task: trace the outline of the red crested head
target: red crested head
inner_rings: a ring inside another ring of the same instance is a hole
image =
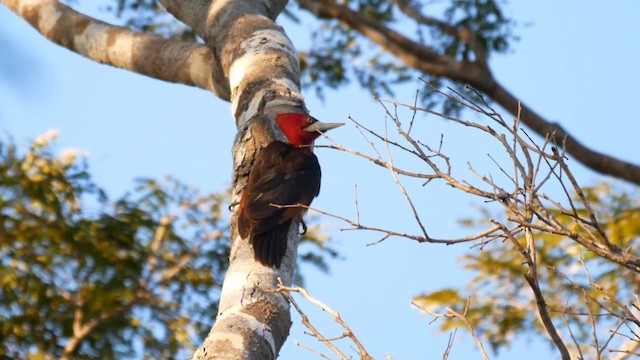
[[[314,141],[317,138],[323,133],[334,128],[344,125],[343,123],[323,123],[312,117],[306,114],[300,113],[286,113],[282,114],[278,114],[275,119],[282,131],[288,139],[290,144],[298,147],[311,145]]]

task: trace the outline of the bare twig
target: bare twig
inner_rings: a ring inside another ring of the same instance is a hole
[[[564,157],[559,155],[556,148],[552,148],[559,164],[564,171],[573,187],[573,189],[576,193],[580,199],[584,206],[591,220],[591,224],[597,231],[600,235],[602,240],[609,249],[615,251],[619,251],[620,249],[609,241],[608,236],[602,228],[599,223],[589,201],[588,200],[582,189],[564,161]]]
[[[566,317],[566,311],[565,313],[566,306],[565,304],[565,306],[560,312],[562,319],[577,350],[579,355],[578,358],[580,360],[584,360],[584,356],[580,345],[576,339],[569,323]]]
[[[455,338],[457,331],[457,327],[453,332],[449,334],[449,338],[447,344],[447,346],[443,355],[442,359],[444,360],[448,360],[449,356],[453,346],[453,342]]]
[[[329,348],[342,359],[348,359],[345,354],[336,347],[332,342],[333,341],[347,337],[352,341],[357,348],[360,358],[364,360],[374,360],[372,358],[350,328],[342,318],[339,313],[330,308],[320,301],[309,295],[305,289],[300,287],[290,287],[284,286],[280,280],[279,285],[274,291],[280,293],[291,302],[294,307],[301,317],[304,325],[311,331],[311,335],[315,337]],[[292,296],[290,292],[295,292],[300,294],[309,302],[315,305],[332,316],[335,322],[343,328],[345,332],[342,335],[332,339],[324,337],[313,325]]]
[[[414,217],[422,232],[425,239],[429,239],[429,236],[424,225],[421,220],[417,210],[411,198],[408,194],[406,189],[402,183],[399,179],[395,171],[393,171],[393,158],[387,141],[384,142],[387,146],[387,150],[389,169],[392,176],[396,184],[400,190],[411,209]],[[393,118],[399,131],[402,131],[401,127],[396,118]],[[387,131],[386,126],[386,121],[385,124],[385,131]],[[408,137],[408,133],[406,136]]]
[[[627,359],[636,358],[640,357],[640,352],[638,351],[640,348],[640,339],[630,339],[623,343],[620,349],[609,349],[609,352],[617,354],[618,355],[610,359],[612,360],[622,360]]]
[[[373,156],[351,150],[333,141],[333,148],[353,154],[388,170],[400,190],[423,234],[417,235],[362,224],[356,196],[356,221],[315,209],[319,213],[342,220],[352,227],[341,230],[368,230],[382,234],[382,238],[371,244],[376,244],[391,237],[403,237],[421,242],[451,244],[479,240],[474,246],[482,247],[494,239],[505,239],[522,258],[525,269],[524,277],[534,299],[540,322],[563,359],[570,359],[570,354],[549,312],[555,310],[549,306],[545,297],[556,300],[551,292],[544,287],[548,271],[538,269],[539,263],[548,256],[540,246],[541,239],[537,234],[548,234],[570,239],[577,244],[572,249],[586,249],[601,258],[640,274],[640,257],[631,251],[621,249],[609,240],[591,204],[567,165],[563,144],[556,133],[547,134],[542,145],[538,145],[520,125],[520,115],[509,124],[474,88],[468,88],[473,92],[471,97],[450,88],[451,94],[440,93],[463,106],[488,118],[489,124],[467,121],[413,105],[406,105],[395,101],[378,99],[386,112],[384,133],[380,134],[352,120],[373,151]],[[438,178],[454,189],[500,204],[507,214],[505,220],[491,219],[491,227],[472,236],[449,240],[435,239],[428,235],[428,225],[423,222],[412,198],[402,180],[403,176],[426,179],[425,185]],[[430,146],[412,137],[411,132],[419,112],[435,115],[459,125],[480,131],[499,144],[511,161],[510,166],[503,166],[494,155],[487,154],[498,170],[506,176],[505,186],[499,182],[502,178],[477,170],[469,162],[468,169],[480,179],[471,183],[453,176],[450,159],[442,151],[442,135],[439,146]],[[633,310],[638,304],[627,305],[616,294],[589,278],[591,287],[603,295],[604,299],[594,297],[581,287],[574,285],[577,293],[582,293],[588,312],[573,311],[565,307],[559,311],[565,326],[563,334],[568,334],[582,359],[586,350],[579,343],[571,328],[569,315],[590,320],[598,356],[608,347],[612,346],[613,334],[600,345],[597,334],[597,325],[615,318],[619,319],[615,332],[622,326],[639,325]],[[424,167],[423,171],[408,170],[394,151],[401,151],[418,160]],[[565,199],[557,200],[541,192],[542,185],[555,183],[563,190]],[[399,113],[402,108],[412,111],[410,121],[403,128]],[[391,134],[386,124],[390,119],[395,125],[395,134]],[[385,158],[379,153],[380,146],[386,146]],[[302,206],[296,204],[276,206]],[[518,115],[523,110],[519,104]],[[577,201],[571,194],[577,193]],[[462,314],[447,313],[452,316]],[[443,357],[448,357],[448,349]]]
[[[331,213],[302,204],[293,204],[289,205],[281,204],[269,204],[272,206],[278,208],[304,208],[308,210],[314,211],[323,215],[338,219],[352,226],[352,228],[343,228],[342,231],[357,230],[362,230],[378,232],[385,234],[383,240],[392,237],[402,237],[420,242],[435,243],[450,245],[460,243],[473,241],[490,236],[499,230],[499,226],[495,225],[480,232],[463,238],[449,239],[426,238],[421,236],[404,233],[378,227],[364,225],[356,221],[350,219],[346,217]],[[379,241],[371,244],[378,244],[381,241]]]
[[[318,351],[308,347],[298,341],[294,341],[296,345],[303,349],[312,353],[326,360],[331,360],[331,357],[328,356]]]
[[[468,308],[469,299],[465,307],[465,311],[461,314],[450,308],[446,308],[447,312],[459,319],[463,322],[472,336],[476,344],[482,355],[485,360],[489,360],[489,357],[484,348],[482,343],[477,336],[474,326],[470,323],[466,316],[466,312]]]
[[[518,250],[524,259],[529,268],[527,272],[525,272],[524,276],[532,291],[536,300],[536,305],[542,322],[546,330],[559,352],[563,360],[570,360],[571,358],[567,348],[557,331],[552,321],[547,308],[546,303],[538,282],[537,267],[532,254],[530,254],[532,241],[528,241],[529,245],[526,249],[515,237],[513,237],[507,228],[503,226],[502,230],[505,235]],[[526,233],[530,234],[530,230]]]

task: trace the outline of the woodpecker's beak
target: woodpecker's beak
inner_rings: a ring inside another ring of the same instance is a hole
[[[327,131],[341,126],[345,124],[343,123],[323,123],[317,120],[305,128],[301,129],[306,132],[316,132],[323,133],[327,132]]]

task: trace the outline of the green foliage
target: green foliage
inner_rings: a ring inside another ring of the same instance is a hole
[[[321,99],[327,89],[337,89],[354,81],[377,96],[392,96],[397,86],[415,82],[419,78],[440,89],[450,86],[459,89],[460,85],[448,80],[422,73],[406,66],[394,56],[374,44],[360,33],[338,21],[330,19],[318,19],[312,23],[308,48],[298,46],[302,71],[302,81],[305,88],[314,90]],[[514,34],[515,22],[505,15],[506,1],[494,0],[436,0],[424,5],[422,1],[410,0],[409,4],[426,16],[445,22],[454,27],[465,27],[474,32],[479,45],[485,49],[488,55],[507,52],[517,38]],[[474,55],[467,43],[430,24],[422,24],[404,14],[393,2],[378,0],[347,0],[337,2],[350,8],[366,19],[394,30],[411,40],[462,61],[474,61]],[[105,0],[105,10],[113,13],[123,20],[123,24],[137,30],[193,41],[196,37],[192,30],[168,15],[156,1],[144,0]],[[421,91],[423,106],[436,107],[447,114],[454,114],[462,110],[456,102],[438,96],[426,86],[427,91]],[[301,11],[290,6],[283,13],[295,23],[301,23]],[[308,32],[309,21],[305,21],[303,31]]]
[[[474,33],[479,44],[490,53],[503,53],[509,50],[512,42],[517,39],[513,34],[514,21],[505,16],[502,8],[507,1],[481,0],[450,0],[444,11],[444,17],[446,22],[454,26],[469,29]],[[462,60],[470,60],[471,50],[465,42],[436,31],[431,34],[440,42],[439,47],[444,48],[444,53]]]
[[[56,134],[50,133],[35,141],[23,155],[11,141],[0,144],[0,358],[57,358],[67,354],[78,359],[138,357],[142,354],[155,359],[184,358],[201,342],[215,320],[220,289],[227,266],[230,242],[228,220],[223,217],[230,202],[228,193],[204,195],[174,179],[163,180],[139,179],[133,192],[113,201],[89,179],[86,163],[77,159],[78,151],[66,150],[59,157],[53,156],[50,143]],[[335,252],[326,246],[326,236],[313,226],[303,240],[300,259],[326,269],[325,255],[335,256]]]
[[[412,79],[411,70],[407,68],[392,56],[376,48],[366,40],[361,39],[359,33],[336,21],[334,20],[319,24],[319,29],[311,33],[311,45],[309,49],[300,51],[300,56],[303,85],[307,88],[313,89],[319,97],[323,98],[326,88],[337,89],[349,83],[354,80],[375,95],[393,95],[392,86]]]
[[[132,355],[141,348],[154,358],[173,358],[180,350],[192,348],[209,328],[216,312],[216,294],[227,266],[229,247],[228,224],[220,217],[227,199],[225,194],[202,196],[172,178],[161,183],[150,180],[140,180],[135,192],[111,202],[102,190],[90,181],[85,164],[76,161],[74,152],[67,152],[60,158],[53,156],[49,147],[50,137],[43,137],[35,142],[25,154],[20,154],[12,143],[3,143],[0,148],[0,315],[3,320],[0,329],[0,357],[24,358],[38,354],[59,357],[71,337],[81,337],[81,343],[73,353],[75,358],[112,358]],[[79,335],[83,329],[92,330],[83,336]]]
[[[535,233],[539,282],[551,315],[557,326],[565,332],[564,339],[571,339],[566,326],[562,326],[565,318],[577,341],[584,342],[593,336],[591,318],[605,341],[609,334],[606,330],[615,328],[620,319],[625,317],[624,312],[605,292],[627,304],[632,303],[640,281],[637,273],[606,261],[569,239],[547,233]],[[495,352],[508,345],[517,336],[539,334],[548,340],[537,315],[535,299],[523,276],[527,269],[516,249],[508,243],[495,240],[473,253],[460,259],[466,270],[471,270],[475,275],[465,289],[446,289],[418,296],[414,299],[417,305],[430,312],[441,312],[446,306],[462,313],[468,304],[466,316],[481,338],[489,342]],[[619,189],[615,190],[606,183],[595,187],[583,189],[589,198],[605,232],[614,244],[624,249],[640,249],[640,205],[637,201],[638,197]],[[584,231],[576,225],[573,216],[557,211],[553,214],[564,224],[574,231]],[[439,329],[446,331],[461,325],[460,320],[454,317],[442,317]],[[585,209],[578,209],[579,214],[585,216]],[[524,238],[518,238],[522,245],[526,247]]]
[[[415,82],[419,77],[437,88],[453,87],[460,90],[460,85],[448,80],[422,73],[404,65],[394,56],[381,49],[363,36],[357,31],[335,20],[321,20],[317,29],[311,33],[311,47],[300,51],[303,71],[303,84],[308,88],[313,88],[321,98],[326,88],[336,89],[347,84],[353,80],[376,96],[388,95],[393,97],[393,90],[396,86]],[[452,26],[467,28],[474,32],[478,43],[485,49],[488,55],[507,52],[516,38],[513,34],[515,22],[504,15],[504,2],[489,0],[447,0],[431,2],[428,7],[423,7],[421,1],[409,1],[410,5],[429,17],[441,20]],[[442,31],[440,28],[416,22],[405,15],[390,2],[374,0],[353,0],[342,2],[361,15],[368,17],[414,41],[462,61],[474,61],[472,52],[467,43]],[[426,106],[438,108],[446,114],[457,114],[461,109],[457,103],[443,98],[428,90],[427,85],[427,91],[423,91],[421,100]]]

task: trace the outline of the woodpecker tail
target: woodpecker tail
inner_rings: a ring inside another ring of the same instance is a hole
[[[287,249],[287,242],[288,234],[291,224],[291,220],[289,220],[269,231],[262,233],[252,235],[251,240],[250,240],[254,250],[255,259],[262,264],[266,266],[279,268]]]

